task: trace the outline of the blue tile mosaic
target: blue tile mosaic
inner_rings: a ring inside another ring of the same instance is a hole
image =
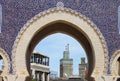
[[[77,11],[81,13],[87,17],[91,19],[90,20],[94,22],[100,30],[103,35],[104,36],[107,43],[109,54],[109,56],[110,58],[115,51],[115,50],[120,49],[120,36],[118,33],[118,26],[117,28],[118,20],[118,6],[120,6],[120,0],[110,0],[112,1],[106,0],[0,0],[0,4],[1,4],[3,9],[2,11],[3,15],[2,26],[2,33],[0,33],[0,47],[3,48],[9,55],[11,60],[11,52],[13,44],[18,33],[25,23],[37,14],[41,12],[50,8],[52,8],[56,6],[56,3],[60,1],[64,3],[64,7],[70,8]]]

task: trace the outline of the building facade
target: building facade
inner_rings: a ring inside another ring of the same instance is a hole
[[[30,62],[31,66],[31,71],[32,79],[36,81],[49,81],[50,75],[49,77],[50,72],[49,63],[49,57],[41,54],[39,53],[33,53],[31,56]]]
[[[120,39],[119,28],[120,30],[119,23],[119,11],[120,1],[118,0],[64,0],[12,0],[0,0],[0,27],[1,31],[0,36],[0,55],[2,56],[5,63],[5,66],[3,70],[2,75],[5,81],[9,80],[10,81],[30,81],[30,65],[29,61],[30,55],[35,46],[38,42],[44,38],[49,35],[57,32],[64,33],[71,36],[81,43],[81,44],[85,49],[88,59],[88,66],[92,67],[88,67],[88,71],[89,79],[95,79],[95,81],[116,81],[120,78],[119,72],[120,74],[118,67],[118,60],[120,56]]]
[[[68,78],[73,75],[73,59],[70,58],[69,49],[69,43],[66,47],[65,51],[63,53],[63,57],[60,61],[60,78]]]

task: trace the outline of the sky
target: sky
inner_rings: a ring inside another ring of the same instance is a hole
[[[84,50],[80,44],[80,43],[70,36],[65,34],[59,33],[55,33],[57,34],[53,34],[46,37],[38,43],[34,50],[35,51],[48,56],[50,57],[50,70],[53,71],[57,71],[58,73],[58,75],[59,77],[60,59],[64,58],[63,57],[63,51],[65,51],[65,47],[68,43],[69,45],[70,58],[74,59],[73,60],[73,73],[74,75],[78,75],[79,74],[78,69],[78,64],[82,63],[81,62],[80,59],[81,57],[85,57],[86,59],[86,63],[87,61],[87,59],[86,54]]]
[[[0,70],[4,70],[2,68],[3,63],[3,59],[0,59]]]

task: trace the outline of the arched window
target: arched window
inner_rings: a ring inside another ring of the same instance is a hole
[[[0,4],[0,33],[1,33],[2,21],[2,6]]]
[[[120,33],[120,5],[118,8],[118,23],[119,35]]]

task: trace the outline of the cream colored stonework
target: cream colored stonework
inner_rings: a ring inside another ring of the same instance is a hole
[[[103,76],[105,75],[101,76],[102,80],[97,80],[100,81],[116,81],[117,79],[117,77],[113,76],[109,76],[111,75],[107,76],[109,75]]]
[[[4,76],[3,77],[4,81],[16,81],[17,77],[18,76],[9,74]]]
[[[92,46],[94,51],[94,55],[95,61],[94,68],[93,72],[91,76],[95,78],[96,80],[96,81],[100,81],[101,80],[97,80],[96,75],[97,76],[101,76],[105,74],[106,74],[108,59],[108,52],[105,40],[104,39],[104,38],[98,29],[89,19],[77,12],[73,10],[66,8],[53,8],[46,11],[42,12],[34,17],[24,25],[24,26],[20,31],[18,34],[14,43],[13,50],[12,49],[13,59],[14,73],[19,76],[18,77],[16,80],[17,81],[25,81],[25,77],[30,76],[28,72],[26,66],[27,68],[26,61],[26,55],[27,49],[29,45],[30,42],[36,33],[42,29],[42,28],[48,24],[52,23],[58,21],[56,22],[66,23],[71,25],[71,24],[75,26],[79,31],[80,32],[84,33],[84,34],[87,38]],[[97,70],[99,72],[96,74]],[[104,81],[108,81],[107,79]]]
[[[120,50],[119,50],[115,51],[115,52],[112,57],[110,61],[110,66],[111,64],[110,68],[111,66],[111,73],[112,75],[120,78],[120,75],[118,75],[118,61],[117,61],[120,56]]]

